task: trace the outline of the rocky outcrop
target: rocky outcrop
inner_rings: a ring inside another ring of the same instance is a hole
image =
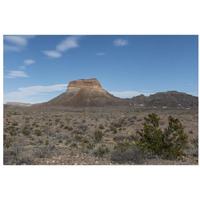
[[[65,91],[69,94],[74,94],[80,90],[81,89],[85,89],[83,88],[87,89],[103,92],[105,92],[101,86],[101,85],[97,79],[93,78],[91,79],[80,79],[73,81],[72,81],[68,84],[67,91]]]
[[[120,98],[115,97],[102,88],[101,85],[98,80],[93,78],[94,79],[81,79],[73,81],[71,81],[68,85],[67,91],[64,93],[44,104],[46,105],[59,106],[65,106],[82,107],[87,106],[85,107],[90,107],[109,106],[120,105]]]
[[[75,88],[85,88],[96,89],[100,89],[100,90],[102,89],[101,85],[97,79],[93,78],[91,79],[80,79],[73,81],[71,81],[68,85],[68,89]]]

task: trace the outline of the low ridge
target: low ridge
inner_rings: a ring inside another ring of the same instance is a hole
[[[155,94],[150,95],[149,97],[142,95],[137,96],[132,98],[134,104],[143,104],[144,106],[153,107],[164,107],[162,106],[171,107],[183,107],[187,108],[192,107],[197,107],[198,105],[198,97],[193,96],[182,92],[172,91],[169,91],[165,92],[159,92]]]

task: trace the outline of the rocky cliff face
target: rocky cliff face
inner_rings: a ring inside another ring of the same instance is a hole
[[[80,79],[73,81],[71,81],[68,85],[67,91],[65,92],[70,93],[75,93],[79,91],[81,89],[85,89],[83,88],[87,89],[94,90],[102,92],[105,92],[101,86],[101,85],[97,79],[93,78],[91,79]]]
[[[71,81],[68,85],[68,89],[75,88],[85,88],[96,89],[100,89],[100,90],[102,89],[101,85],[97,79],[93,78],[94,79],[80,79],[73,81]]]

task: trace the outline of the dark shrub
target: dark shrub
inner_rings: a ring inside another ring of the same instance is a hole
[[[109,147],[103,146],[102,146],[98,147],[98,148],[94,153],[94,155],[98,157],[102,157],[102,156],[110,151],[108,148]]]
[[[122,136],[116,136],[112,139],[116,142],[123,141],[123,140],[134,141],[135,140],[135,136],[132,135],[128,136],[124,136],[120,135]]]
[[[79,142],[83,140],[81,139],[84,137],[80,136],[82,135],[74,134],[74,139]]]
[[[111,156],[111,160],[119,163],[134,162],[136,164],[142,164],[146,158],[146,156],[144,152],[139,149],[135,148],[131,148],[133,149],[130,149],[124,152],[119,151],[121,150],[116,150],[112,152]]]
[[[54,151],[55,153],[56,147],[53,145],[43,145],[39,147],[38,146],[35,152],[35,156],[41,158],[45,158],[50,156],[53,155]]]
[[[115,144],[114,149],[117,149],[121,151],[122,152],[124,152],[134,147],[134,143],[133,143],[128,140],[124,140],[122,141],[117,141],[116,146]]]
[[[94,138],[96,142],[100,142],[101,141],[103,137],[103,133],[101,131],[97,130],[96,132],[95,130],[94,137]]]
[[[72,127],[68,127],[69,132],[70,130],[74,130],[73,129]]]
[[[30,129],[29,131],[28,127],[24,127],[22,131],[23,134],[27,136],[30,135]]]
[[[41,130],[37,129],[36,128],[35,133],[37,136],[41,136],[42,134]]]
[[[93,149],[95,146],[96,145],[92,143],[88,143],[90,144],[87,144],[87,147],[86,145],[87,149]]]
[[[143,124],[143,128],[142,130],[137,132],[139,137],[137,143],[138,146],[141,150],[146,151],[165,158],[174,159],[182,158],[182,156],[185,156],[185,152],[184,154],[183,149],[187,146],[188,138],[184,131],[183,127],[179,120],[175,119],[171,116],[169,116],[168,121],[169,119],[169,124],[167,128],[162,131],[159,127],[159,117],[154,113],[148,115],[148,117],[145,117],[145,123]]]
[[[73,143],[69,146],[73,148],[78,148],[78,145],[75,143]]]
[[[104,129],[104,127],[105,126],[101,125],[100,124],[99,129]]]
[[[78,129],[79,129],[84,132],[87,130],[87,126],[83,124],[79,124],[81,125],[78,125]]]
[[[11,146],[12,140],[11,139],[6,136],[8,135],[3,135],[3,144],[5,148],[9,148]]]
[[[111,126],[110,127],[110,131],[114,132],[112,133],[117,133],[117,129],[115,127]]]

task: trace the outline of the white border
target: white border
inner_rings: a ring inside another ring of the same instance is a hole
[[[198,0],[192,0],[188,1],[182,0],[167,0],[162,1],[158,0],[142,0],[138,1],[125,0],[121,1],[107,0],[96,1],[92,0],[78,0],[68,1],[60,0],[54,1],[40,0],[30,1],[20,0],[17,1],[12,0],[8,1],[1,1],[0,6],[0,51],[1,61],[3,60],[3,34],[110,34],[182,34],[199,34],[199,20],[200,16]],[[3,200],[12,199],[49,199],[102,199],[160,199],[164,200],[175,199],[199,199],[199,191],[200,179],[199,166],[2,166],[2,127],[1,125],[1,170],[0,168],[1,191],[0,195]],[[3,120],[3,109],[2,111],[3,100],[2,95],[0,99],[1,123]],[[3,82],[1,78],[1,85],[0,90],[3,95]],[[1,76],[3,73],[3,63],[1,62]]]

